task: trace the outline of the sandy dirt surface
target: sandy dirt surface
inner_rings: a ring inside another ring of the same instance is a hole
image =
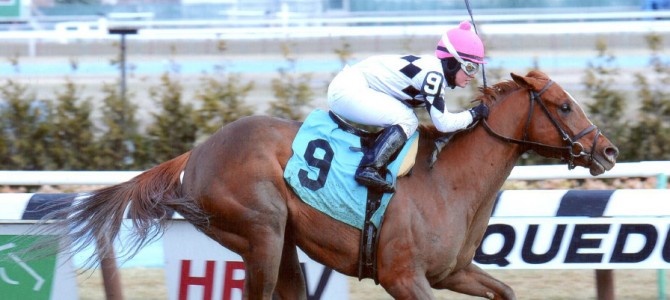
[[[590,270],[492,270],[488,273],[512,286],[519,299],[567,300],[596,299],[595,271]],[[121,269],[121,273],[125,299],[134,300],[168,299],[163,269],[157,268],[127,268]],[[658,299],[658,272],[654,270],[618,270],[614,272],[615,284],[615,294],[618,299],[625,299],[644,300]],[[349,300],[380,300],[393,299],[380,286],[376,286],[372,280],[365,280],[361,282],[354,278],[349,278]],[[78,275],[79,297],[83,300],[105,299],[101,276],[99,270]],[[479,299],[471,296],[457,294],[449,291],[435,291],[436,299]],[[670,276],[666,273],[666,282]]]

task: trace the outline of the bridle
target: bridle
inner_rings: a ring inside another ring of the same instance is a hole
[[[597,145],[597,141],[602,132],[593,124],[576,135],[571,138],[560,125],[556,119],[550,114],[548,109],[545,104],[541,101],[540,97],[554,82],[549,80],[545,86],[538,92],[529,89],[530,99],[530,108],[526,122],[523,135],[523,140],[520,140],[503,136],[494,131],[488,124],[487,119],[482,119],[484,127],[488,133],[506,142],[527,146],[531,149],[546,149],[552,151],[557,151],[567,162],[569,170],[575,168],[574,159],[588,155],[588,160],[591,164],[594,159],[594,153]],[[554,146],[535,142],[527,140],[528,131],[534,108],[535,101],[539,104],[547,117],[551,120],[555,127],[558,131],[566,145],[562,147]],[[583,146],[578,140],[588,134],[595,129],[596,131],[590,153],[585,152]],[[476,34],[478,34],[469,1],[465,0],[465,4],[471,19]],[[437,154],[441,149],[449,138],[447,138],[436,145],[438,151],[433,153],[431,168]],[[484,65],[482,65],[482,75],[484,88],[486,88],[486,75]]]
[[[593,124],[573,137],[570,137],[557,121],[550,113],[547,107],[541,100],[541,96],[554,82],[550,80],[539,92],[533,90],[529,90],[530,100],[530,107],[525,126],[522,140],[504,136],[494,131],[489,125],[485,118],[483,121],[483,125],[487,132],[493,136],[509,143],[513,143],[529,147],[534,150],[541,149],[555,151],[561,155],[567,162],[569,170],[575,168],[574,159],[584,156],[588,156],[588,161],[592,162],[594,158],[594,152],[596,148],[598,138],[602,132]],[[534,109],[534,106],[536,102],[542,109],[545,114],[550,120],[558,131],[566,145],[564,146],[554,146],[527,140],[528,132]],[[590,152],[586,152],[584,147],[578,140],[595,130],[596,132]]]

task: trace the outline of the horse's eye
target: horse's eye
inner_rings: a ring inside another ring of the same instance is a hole
[[[563,113],[567,113],[571,111],[571,108],[569,104],[568,103],[564,103],[566,104],[561,105],[560,109]]]

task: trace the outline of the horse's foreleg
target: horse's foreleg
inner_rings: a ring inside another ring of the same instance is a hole
[[[496,279],[472,263],[463,269],[454,273],[441,282],[435,285],[436,288],[446,288],[453,291],[479,297],[496,300],[514,300],[516,297],[512,289],[502,282]]]
[[[298,300],[307,299],[307,295],[306,286],[302,270],[299,263],[297,250],[292,231],[288,227],[285,233],[285,238],[279,272],[279,277],[277,283],[276,292],[275,296],[282,300]]]
[[[434,299],[433,291],[425,277],[414,272],[395,272],[387,274],[380,274],[379,278],[380,283],[389,294],[395,299],[403,300],[422,299]]]

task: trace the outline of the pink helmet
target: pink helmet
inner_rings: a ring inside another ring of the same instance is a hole
[[[438,43],[435,55],[440,59],[451,57],[455,56],[448,50],[449,46],[444,43],[451,43],[452,48],[456,51],[458,56],[463,59],[476,63],[485,64],[484,59],[484,47],[482,42],[475,32],[471,30],[471,25],[468,21],[464,21],[459,24],[458,28],[454,28],[447,31],[442,37]]]

